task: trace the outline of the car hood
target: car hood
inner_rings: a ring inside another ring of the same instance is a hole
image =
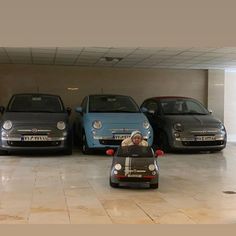
[[[13,122],[22,123],[45,123],[54,123],[60,121],[67,121],[68,119],[68,115],[65,113],[41,113],[43,112],[38,113],[34,113],[22,112],[23,113],[17,112],[5,112],[3,117],[2,118],[3,121],[10,120]]]
[[[124,168],[126,163],[130,168],[144,169],[148,167],[148,165],[153,164],[154,164],[154,156],[153,158],[137,157],[115,157],[114,162],[115,163],[120,163]]]
[[[193,127],[197,126],[197,127],[201,126],[208,127],[219,127],[219,126],[222,122],[218,119],[210,115],[167,115],[169,116],[165,116],[167,122],[172,123],[170,124],[180,123],[184,125],[185,126],[189,126]]]
[[[143,113],[89,113],[89,115],[88,116],[91,121],[98,120],[102,121],[103,123],[110,124],[115,124],[113,123],[120,124],[139,124],[147,119]]]

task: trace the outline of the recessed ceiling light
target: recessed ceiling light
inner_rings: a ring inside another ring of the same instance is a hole
[[[78,90],[78,88],[76,87],[70,87],[68,88],[67,89],[67,90],[74,91]]]

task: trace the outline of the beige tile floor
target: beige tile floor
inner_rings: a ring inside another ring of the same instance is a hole
[[[160,182],[160,187],[157,191],[146,188],[131,188],[111,189],[108,183],[109,171],[111,163],[111,158],[101,154],[88,156],[83,155],[79,150],[75,150],[73,156],[60,156],[20,155],[0,156],[0,224],[118,224],[221,224],[236,223],[236,194],[226,194],[222,191],[236,191],[236,144],[230,143],[226,149],[219,153],[187,154],[166,154],[165,157],[158,159],[161,171]]]

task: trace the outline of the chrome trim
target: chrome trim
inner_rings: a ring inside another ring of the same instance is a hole
[[[17,141],[28,142],[32,142],[30,141],[22,141],[20,137],[7,137],[9,138],[2,137],[2,140],[5,141]],[[64,137],[49,137],[48,140],[45,141],[47,141],[63,141],[67,139]],[[40,142],[44,142],[44,141],[40,141]],[[37,142],[36,140],[35,142]]]
[[[32,129],[17,129],[17,131],[22,132],[32,132]],[[44,129],[46,130],[42,129],[37,129],[37,132],[50,132],[53,130],[48,130]]]

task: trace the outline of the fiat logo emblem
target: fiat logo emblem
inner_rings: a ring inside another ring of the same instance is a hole
[[[39,131],[35,128],[33,128],[32,131],[33,133],[37,133]]]

